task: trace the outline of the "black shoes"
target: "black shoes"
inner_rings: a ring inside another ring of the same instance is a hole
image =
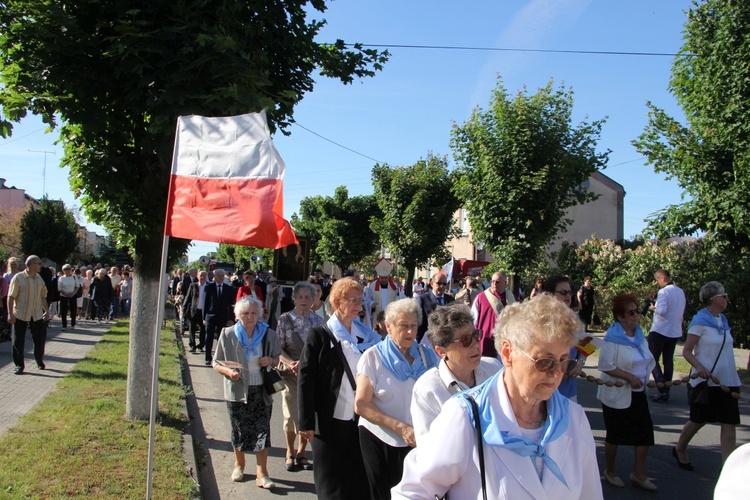
[[[14,373],[15,375],[19,375],[23,374],[23,368],[17,366],[16,368],[15,366]]]
[[[686,462],[686,463],[680,461],[676,449],[676,447],[673,447],[672,452],[673,457],[676,459],[678,467],[685,470],[689,471],[693,471],[695,469],[694,468],[690,462]]]
[[[46,365],[43,363],[37,363],[37,366],[39,370],[44,370],[46,369]]]
[[[669,398],[669,395],[664,393],[660,393],[651,397],[651,400],[654,402],[664,403],[668,402]]]

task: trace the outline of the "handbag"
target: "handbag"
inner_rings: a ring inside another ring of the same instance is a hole
[[[688,383],[687,392],[687,398],[690,405],[696,404],[701,405],[709,405],[709,388],[708,381],[706,379],[694,386]],[[712,375],[724,346],[726,339],[726,334],[724,334],[723,341],[712,368],[710,372]]]
[[[263,383],[264,389],[269,396],[284,390],[286,386],[283,381],[280,372],[273,366],[269,365],[262,369]],[[263,355],[267,356],[266,350],[264,341]]]

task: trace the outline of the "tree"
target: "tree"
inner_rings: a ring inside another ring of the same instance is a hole
[[[388,55],[356,44],[350,51],[340,39],[334,44],[319,44],[314,39],[326,22],[307,19],[308,14],[327,9],[323,0],[266,0],[216,3],[193,0],[134,2],[103,0],[64,3],[39,0],[11,0],[0,2],[0,71],[2,75],[0,134],[8,136],[12,124],[30,112],[40,115],[50,126],[62,119],[61,138],[65,153],[61,163],[71,168],[70,183],[90,219],[102,225],[135,254],[134,270],[140,284],[134,288],[126,416],[133,418],[149,418],[152,348],[157,304],[161,304],[159,279],[166,198],[177,116],[184,115],[226,116],[268,109],[271,126],[284,129],[292,120],[294,106],[313,88],[313,71],[350,83],[354,78],[374,75]],[[187,242],[171,241],[175,253],[184,253]]]
[[[595,149],[604,120],[584,121],[574,127],[571,122],[573,91],[553,87],[553,81],[533,95],[523,91],[511,98],[500,81],[493,92],[488,110],[475,109],[467,122],[453,127],[451,143],[459,169],[459,179],[453,189],[467,210],[475,241],[480,242],[510,271],[521,271],[535,260],[556,235],[572,222],[564,217],[566,208],[595,199],[595,195],[578,187],[595,171],[605,167],[609,152],[597,153]]]
[[[264,269],[272,269],[274,264],[274,249],[235,245],[219,244],[216,254],[216,259],[222,262],[230,262],[234,264],[239,271],[253,269],[257,270]],[[259,261],[254,260],[253,257],[260,257]]]
[[[14,207],[16,208],[0,209],[0,260],[4,261],[11,256],[17,256],[22,253],[21,244],[21,220],[28,207]]]
[[[701,232],[712,233],[736,252],[750,250],[750,126],[747,120],[750,110],[750,4],[733,0],[707,0],[690,9],[684,33],[685,41],[673,63],[670,90],[687,116],[685,126],[649,102],[649,124],[633,144],[655,170],[677,180],[687,199],[684,203],[669,206],[650,217],[648,229],[650,234],[663,237]]]
[[[59,268],[66,263],[70,254],[74,252],[78,245],[78,226],[72,213],[66,209],[64,203],[58,200],[50,200],[45,196],[39,202],[38,206],[32,205],[26,213],[22,216],[20,224],[21,236],[21,245],[23,253],[27,255],[36,255],[47,258],[57,263]]]
[[[320,264],[327,261],[339,267],[342,271],[376,251],[379,246],[377,235],[370,227],[369,220],[380,216],[380,212],[374,196],[370,195],[350,197],[346,186],[339,186],[335,191],[333,197],[317,196],[304,198],[300,204],[300,215],[292,214],[291,223],[299,235],[311,238],[311,254],[312,264]]]
[[[446,241],[455,234],[453,215],[460,205],[451,188],[455,178],[449,173],[447,158],[430,154],[426,159],[421,159],[411,166],[401,167],[393,167],[377,164],[373,167],[372,176],[375,197],[383,214],[382,218],[371,218],[371,225],[390,251],[397,256],[407,270],[405,289],[406,295],[411,295],[415,269],[419,265],[425,264],[432,258],[445,259],[445,255],[450,255],[445,246]]]

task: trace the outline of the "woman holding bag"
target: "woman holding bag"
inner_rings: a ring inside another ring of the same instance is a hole
[[[213,361],[213,369],[224,376],[224,392],[231,424],[231,441],[235,456],[235,465],[230,479],[236,482],[244,480],[245,452],[256,454],[256,485],[267,490],[275,487],[267,469],[267,459],[270,446],[270,423],[273,400],[264,389],[262,368],[278,365],[280,350],[277,334],[264,323],[259,320],[263,311],[262,302],[249,296],[241,299],[235,304],[234,312],[239,321],[233,326],[224,328],[221,332]]]
[[[722,314],[729,302],[724,286],[720,282],[710,281],[700,288],[699,297],[705,307],[696,313],[688,327],[688,336],[683,348],[683,356],[692,365],[691,374],[697,373],[699,377],[688,382],[694,391],[699,384],[706,384],[707,398],[706,403],[694,402],[690,403],[690,420],[684,425],[677,444],[673,449],[673,454],[680,468],[693,471],[687,452],[687,446],[696,433],[708,422],[718,422],[721,426],[720,437],[722,461],[726,460],[736,446],[736,425],[740,423],[738,400],[712,380],[713,376],[733,392],[739,392],[740,380],[738,375],[733,352],[733,340],[726,317]]]

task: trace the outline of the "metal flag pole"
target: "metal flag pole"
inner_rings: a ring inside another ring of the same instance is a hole
[[[160,340],[161,326],[164,320],[165,300],[166,298],[164,294],[167,285],[166,272],[169,240],[169,236],[165,235],[163,239],[162,254],[159,283],[156,323],[154,330],[152,373],[151,400],[150,410],[149,433],[148,462],[147,485],[147,500],[152,499],[153,468],[155,431],[156,416],[158,412],[158,395],[159,363]]]

